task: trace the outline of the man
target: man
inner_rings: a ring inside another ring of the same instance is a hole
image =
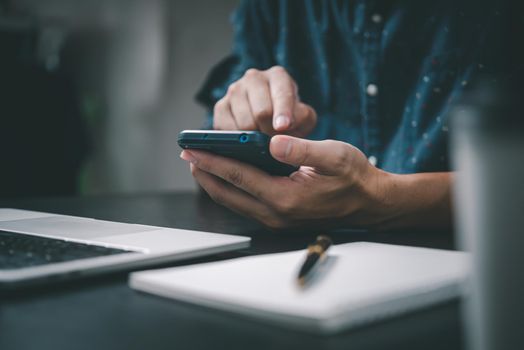
[[[451,223],[450,195],[453,178],[448,161],[448,112],[452,103],[477,75],[499,70],[496,56],[498,29],[506,10],[503,6],[461,3],[457,5],[454,1],[309,1],[243,1],[233,18],[236,34],[233,55],[215,68],[199,96],[199,100],[213,107],[212,128],[223,130],[259,130],[273,136],[270,146],[271,155],[280,161],[302,167],[289,177],[273,177],[251,166],[226,158],[199,151],[183,151],[181,157],[190,162],[193,176],[215,201],[237,212],[252,217],[273,228],[331,224],[386,229],[405,227],[447,228]]]

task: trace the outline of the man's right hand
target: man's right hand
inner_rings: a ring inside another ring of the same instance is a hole
[[[277,65],[267,70],[263,71],[255,69],[248,69],[243,77],[230,85],[226,95],[215,104],[214,111],[214,117],[213,128],[220,130],[259,130],[270,135],[278,133],[283,133],[300,137],[306,137],[316,125],[317,115],[313,108],[301,102],[299,98],[296,84],[284,68]]]

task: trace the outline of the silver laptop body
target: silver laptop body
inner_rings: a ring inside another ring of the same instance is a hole
[[[98,220],[87,218],[13,209],[0,209],[0,288],[11,287],[54,279],[62,279],[114,270],[135,268],[245,248],[250,244],[250,237],[238,236],[186,230]]]

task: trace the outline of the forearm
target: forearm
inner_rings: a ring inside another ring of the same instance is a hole
[[[454,173],[448,172],[440,173],[423,173],[403,175],[385,173],[381,182],[381,190],[383,194],[377,207],[379,219],[373,226],[380,230],[402,228],[424,228],[435,229],[450,228],[452,224],[451,189]]]

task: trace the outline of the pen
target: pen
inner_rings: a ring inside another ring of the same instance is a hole
[[[312,272],[312,271],[319,263],[325,259],[326,254],[325,254],[329,247],[331,246],[332,242],[330,238],[324,235],[319,235],[317,238],[315,243],[309,245],[307,249],[307,255],[305,260],[300,269],[298,276],[298,283],[300,286],[304,286],[306,282],[307,278]]]

